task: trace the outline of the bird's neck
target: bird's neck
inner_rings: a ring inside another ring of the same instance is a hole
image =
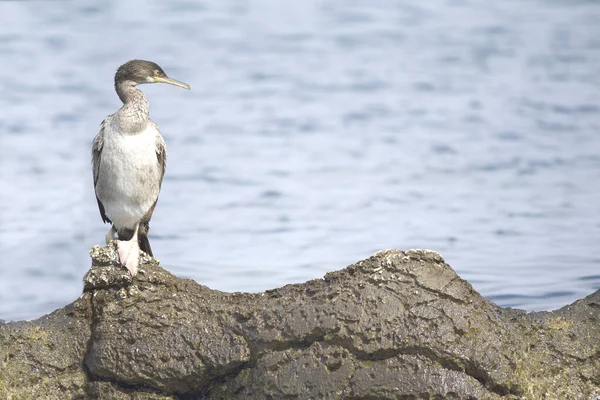
[[[135,83],[130,81],[125,81],[116,86],[116,90],[119,97],[124,104],[116,113],[116,121],[120,131],[124,133],[135,134],[144,130],[148,124],[149,112],[149,103],[143,92],[137,88]]]

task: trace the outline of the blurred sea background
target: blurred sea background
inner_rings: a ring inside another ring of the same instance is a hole
[[[324,1],[103,1],[0,1],[0,319],[33,319],[75,300],[82,292],[82,278],[90,265],[88,251],[93,244],[102,244],[109,226],[102,224],[93,190],[89,148],[102,120],[121,106],[112,86],[117,66],[133,58],[155,60],[169,75],[192,85],[191,93],[168,85],[143,85],[152,113],[168,145],[169,161],[160,199],[152,220],[150,240],[161,265],[175,274],[224,291],[257,291],[316,278],[388,248],[423,248],[435,250],[483,295],[501,305],[532,310],[560,308],[600,287],[600,2],[544,0],[434,0],[426,2],[364,0]]]

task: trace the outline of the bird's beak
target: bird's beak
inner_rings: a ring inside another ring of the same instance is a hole
[[[186,83],[167,77],[153,77],[154,82],[157,83],[164,83],[174,85],[185,89],[190,90],[190,86]]]

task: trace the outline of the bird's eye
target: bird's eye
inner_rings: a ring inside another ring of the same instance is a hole
[[[160,74],[159,70],[154,70],[154,76],[160,76]]]

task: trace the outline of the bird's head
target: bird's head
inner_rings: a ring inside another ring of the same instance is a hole
[[[154,62],[142,60],[131,60],[120,66],[117,71],[115,77],[115,87],[116,87],[125,82],[133,82],[133,84],[158,83],[165,83],[177,86],[189,90],[190,86],[186,83],[170,78],[166,74],[160,66]]]

